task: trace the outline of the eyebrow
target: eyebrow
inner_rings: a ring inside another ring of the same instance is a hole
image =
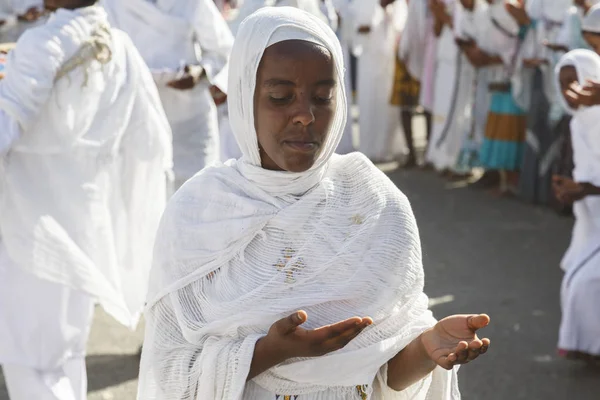
[[[288,86],[292,87],[297,85],[293,81],[282,79],[272,78],[274,79],[269,79],[264,82],[263,86],[269,87],[282,86]],[[317,82],[315,86],[336,86],[336,80],[332,79],[326,79]]]

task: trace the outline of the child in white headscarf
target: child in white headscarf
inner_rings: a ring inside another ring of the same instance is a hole
[[[575,167],[572,179],[559,176],[554,177],[554,189],[558,199],[565,203],[573,203],[576,220],[570,245],[560,265],[565,272],[561,289],[562,317],[559,339],[559,353],[565,357],[593,361],[600,361],[600,315],[597,309],[600,299],[600,136],[596,134],[597,124],[600,117],[600,106],[588,107],[579,107],[569,94],[571,87],[585,84],[588,79],[600,80],[600,56],[589,50],[575,50],[565,55],[556,67],[556,80],[561,93],[561,100],[566,110],[573,114],[571,128]]]
[[[266,8],[250,16],[240,27],[232,53],[229,76],[229,109],[233,130],[243,155],[242,159],[206,169],[185,184],[172,199],[159,229],[148,303],[146,336],[140,374],[139,399],[185,399],[270,400],[278,398],[305,400],[389,399],[426,398],[433,400],[460,399],[454,366],[473,360],[486,351],[490,340],[477,338],[476,331],[490,323],[487,315],[455,315],[436,323],[427,307],[418,230],[408,200],[363,154],[333,155],[343,133],[347,115],[342,49],[333,31],[322,21],[296,8]]]

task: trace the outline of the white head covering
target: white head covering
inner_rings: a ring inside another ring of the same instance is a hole
[[[344,85],[344,71],[342,49],[334,32],[323,22],[313,17],[309,13],[290,7],[280,7],[276,12],[270,8],[261,9],[245,20],[241,25],[231,54],[229,76],[229,96],[228,103],[231,126],[243,156],[237,164],[237,168],[244,177],[274,196],[296,195],[304,193],[320,181],[327,168],[327,164],[342,137],[347,118],[346,97]],[[336,108],[333,121],[320,155],[310,170],[302,173],[271,171],[262,168],[257,136],[254,123],[254,96],[257,70],[265,49],[271,45],[285,40],[304,40],[321,45],[329,50],[335,63],[337,85],[336,90]]]
[[[583,19],[582,26],[582,31],[587,32],[596,33],[600,33],[600,3],[592,8],[588,12]]]
[[[571,108],[566,101],[562,93],[559,76],[562,68],[567,66],[571,66],[575,67],[580,85],[584,85],[589,80],[600,80],[600,56],[591,50],[583,49],[577,49],[565,54],[560,60],[556,66],[555,71],[555,81],[557,89],[557,93],[559,93],[559,100],[566,111],[571,114],[575,114],[578,110]]]

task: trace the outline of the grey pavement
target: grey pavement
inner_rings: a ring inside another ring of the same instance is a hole
[[[559,321],[559,288],[561,277],[558,262],[569,240],[572,221],[545,209],[523,204],[515,200],[498,199],[484,193],[450,185],[431,172],[397,170],[389,175],[411,200],[421,230],[426,276],[426,291],[432,298],[433,310],[438,318],[454,313],[490,313],[493,323],[484,333],[492,339],[491,352],[475,363],[463,367],[459,374],[464,400],[478,400],[598,400],[600,396],[600,370],[587,367],[583,364],[561,360],[554,355]],[[98,310],[89,345],[88,367],[90,400],[134,400],[138,363],[136,353],[142,339],[142,327],[134,334],[119,326],[102,312]],[[0,382],[0,399],[6,400],[7,396]]]

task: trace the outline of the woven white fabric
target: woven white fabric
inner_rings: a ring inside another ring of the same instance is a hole
[[[94,6],[76,10],[61,9],[52,15],[47,24],[27,31],[10,54],[5,77],[0,84],[0,109],[19,124],[22,134],[0,164],[0,229],[8,254],[17,266],[37,276],[84,292],[95,298],[120,322],[131,327],[136,325],[144,304],[155,230],[165,203],[165,173],[172,164],[170,130],[149,71],[128,37],[120,31],[109,28],[106,14],[102,8]],[[102,51],[97,53],[85,51],[91,47]]]
[[[285,7],[261,9],[242,23],[234,45],[229,76],[229,109],[232,126],[244,157],[237,161],[230,161],[227,165],[207,168],[186,183],[170,201],[159,229],[148,304],[146,335],[140,375],[139,399],[248,399],[244,392],[256,342],[279,319],[303,308],[310,316],[306,328],[315,328],[357,315],[373,317],[375,323],[343,349],[319,358],[289,360],[255,378],[253,382],[271,393],[305,395],[326,391],[331,399],[349,399],[356,395],[356,385],[372,385],[377,374],[394,355],[436,321],[427,309],[418,229],[409,202],[385,175],[361,154],[342,156],[332,154],[343,133],[346,115],[343,56],[337,37],[326,24],[304,12]],[[266,47],[276,42],[290,39],[310,40],[326,47],[334,58],[337,75],[335,116],[323,149],[314,166],[304,174],[262,170],[254,124],[253,100],[258,66]],[[419,386],[420,397],[435,400],[460,398],[455,373],[438,369]],[[385,398],[373,393],[375,399]]]

